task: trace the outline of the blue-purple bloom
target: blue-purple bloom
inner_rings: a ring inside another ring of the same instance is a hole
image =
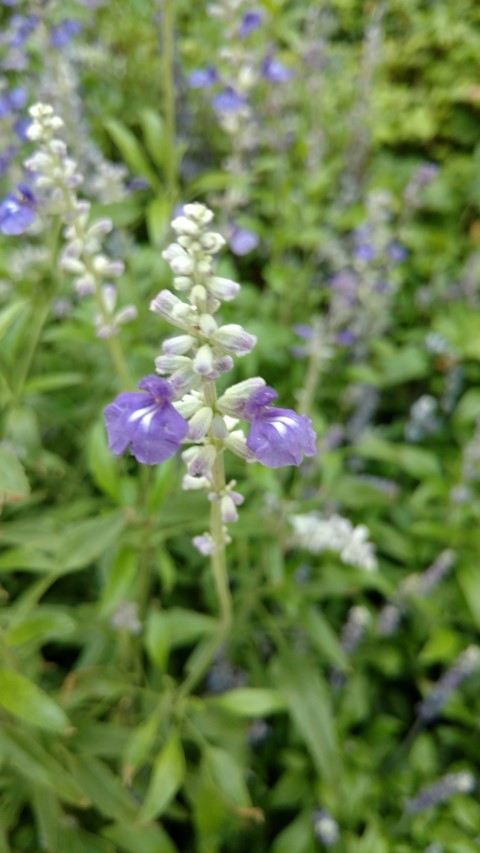
[[[292,76],[292,72],[278,60],[271,56],[267,56],[264,60],[261,67],[261,73],[264,78],[273,83],[281,83],[288,82]]]
[[[255,391],[244,406],[243,416],[251,422],[246,444],[249,450],[253,452],[260,463],[271,468],[293,465],[299,466],[304,456],[314,456],[316,452],[316,436],[310,420],[305,414],[299,415],[292,410],[268,406],[278,395],[272,388],[265,386]]]
[[[166,380],[154,375],[149,375],[139,382],[138,387],[147,393],[131,392],[122,392],[104,410],[109,448],[115,455],[121,455],[130,444],[131,453],[141,464],[153,465],[165,461],[175,454],[188,430],[188,423],[176,410],[171,403],[174,393],[171,384]]]
[[[50,30],[50,44],[57,49],[61,49],[67,45],[81,30],[81,26],[79,22],[71,19],[65,19],[56,25],[53,25]]]
[[[235,255],[240,256],[246,255],[255,249],[259,244],[259,238],[256,233],[248,229],[242,228],[238,226],[234,226],[230,234],[229,241],[229,245],[231,250]]]
[[[339,345],[344,346],[351,346],[356,340],[356,335],[349,329],[343,329],[338,332],[336,336],[336,341]]]
[[[206,88],[212,85],[217,81],[218,77],[216,69],[212,64],[206,68],[196,69],[188,76],[188,85],[192,88]]]
[[[249,10],[244,13],[238,34],[241,39],[246,37],[260,26],[263,20],[261,12],[253,10]]]
[[[229,86],[212,98],[212,105],[215,111],[221,113],[234,113],[241,109],[245,104],[245,99],[236,92],[233,87]]]
[[[401,263],[407,259],[408,253],[405,247],[401,244],[397,242],[393,242],[388,245],[387,251],[388,257],[395,263]]]
[[[34,195],[28,187],[22,183],[17,186],[18,196],[13,193],[9,193],[0,204],[0,232],[6,235],[18,235],[23,233],[34,220],[35,216],[35,208],[36,204]]]

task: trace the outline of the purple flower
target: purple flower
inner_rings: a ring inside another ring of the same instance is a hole
[[[397,242],[393,242],[388,245],[387,251],[388,257],[395,263],[401,263],[407,259],[408,253],[405,247],[401,244]]]
[[[232,252],[239,257],[247,254],[254,250],[259,244],[259,238],[256,233],[248,229],[242,228],[238,226],[234,226],[229,238],[229,245]]]
[[[21,86],[16,86],[9,91],[7,95],[10,105],[10,106],[13,111],[17,110],[21,110],[26,105],[28,96],[25,88]]]
[[[234,113],[241,109],[245,103],[245,99],[238,94],[233,88],[229,86],[212,99],[212,105],[215,111],[221,113]]]
[[[26,16],[20,15],[15,15],[10,19],[11,36],[9,44],[9,47],[13,49],[21,48],[27,39],[31,32],[35,29],[39,22],[39,18],[35,15],[30,15]]]
[[[8,170],[13,159],[14,159],[17,149],[13,146],[9,145],[3,152],[0,152],[0,175],[4,175]]]
[[[306,340],[311,340],[313,333],[313,327],[307,324],[299,323],[293,326],[292,328],[296,335],[298,335],[301,339]]]
[[[292,72],[284,66],[281,62],[270,56],[267,56],[264,60],[261,67],[261,73],[264,78],[274,83],[281,83],[288,82],[292,76]]]
[[[316,436],[309,418],[305,415],[298,415],[292,410],[268,406],[278,395],[273,389],[266,386],[255,391],[244,406],[243,414],[251,423],[246,443],[248,449],[252,451],[259,462],[267,467],[274,468],[291,465],[299,466],[304,456],[314,456],[316,452]]]
[[[188,85],[192,88],[205,88],[211,86],[217,81],[218,77],[216,69],[212,64],[206,68],[194,70],[188,77]]]
[[[104,409],[109,448],[115,455],[120,455],[130,446],[132,455],[141,463],[149,465],[157,464],[168,459],[174,455],[188,430],[188,424],[170,403],[174,392],[169,382],[155,375],[149,375],[140,381],[138,387],[148,393],[128,392],[120,393],[113,402]]]
[[[353,250],[353,254],[354,258],[365,263],[368,263],[374,260],[376,253],[375,249],[371,244],[367,243],[358,243]]]
[[[351,330],[347,329],[343,329],[338,332],[336,336],[336,341],[339,345],[344,346],[350,346],[355,342],[356,338],[355,334]]]
[[[246,37],[261,25],[263,18],[261,12],[250,10],[244,13],[238,34],[241,39]]]
[[[15,134],[20,141],[24,142],[28,141],[28,137],[27,132],[31,124],[31,120],[28,116],[24,116],[17,119],[14,124],[13,128]]]
[[[17,185],[18,196],[10,192],[0,204],[0,232],[6,235],[18,235],[23,233],[33,221],[35,217],[35,199],[30,189],[24,184]]]
[[[79,22],[71,19],[64,19],[59,24],[51,26],[50,33],[50,44],[57,49],[61,49],[67,45],[81,30],[81,26]]]

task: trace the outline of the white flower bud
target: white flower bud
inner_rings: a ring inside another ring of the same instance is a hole
[[[85,273],[86,274],[74,280],[74,287],[77,294],[82,297],[85,296],[89,296],[95,294],[95,280],[91,274]]]
[[[204,252],[211,254],[215,254],[219,252],[224,246],[226,241],[220,234],[213,232],[205,232],[200,238],[200,245]]]
[[[188,467],[188,473],[192,476],[205,476],[210,473],[217,455],[216,449],[211,445],[206,445],[200,448],[194,447],[189,448],[182,454],[182,458],[186,463]]]
[[[198,236],[200,232],[199,225],[195,222],[188,218],[184,216],[180,216],[175,219],[171,222],[171,225],[174,230],[178,234],[196,237]]]
[[[248,354],[252,350],[256,343],[256,337],[250,334],[241,326],[237,324],[228,324],[219,328],[211,337],[213,342],[229,352],[238,356],[242,356]]]
[[[203,225],[208,224],[213,218],[213,213],[205,206],[199,203],[193,203],[184,205],[184,215]]]
[[[124,265],[122,261],[114,261],[103,255],[97,255],[93,260],[93,266],[95,270],[99,275],[116,277],[122,274],[124,270]]]
[[[176,276],[173,280],[173,285],[175,289],[181,292],[184,291],[188,291],[192,287],[193,283],[192,279],[186,276]]]
[[[197,306],[202,306],[205,302],[207,298],[207,292],[204,286],[197,284],[192,289],[190,294],[190,298],[193,304]]]
[[[198,319],[198,324],[201,331],[205,336],[210,336],[216,331],[218,327],[216,322],[213,316],[209,314],[201,314]]]
[[[212,433],[215,439],[220,440],[224,440],[228,435],[228,431],[224,419],[219,415],[215,413],[212,424]]]
[[[85,264],[79,260],[75,258],[70,257],[64,254],[60,259],[59,264],[60,268],[66,271],[75,274],[80,275],[86,272]]]
[[[104,307],[109,314],[113,313],[116,304],[117,298],[117,293],[116,289],[113,285],[107,284],[101,287],[102,299]]]
[[[191,359],[185,356],[175,355],[163,355],[155,358],[155,364],[157,372],[163,374],[185,368],[190,368],[192,363]]]
[[[189,330],[188,320],[191,314],[191,309],[176,296],[167,290],[162,290],[150,304],[150,310],[161,315],[175,325],[182,329]]]
[[[209,345],[205,344],[198,349],[193,362],[193,367],[195,372],[203,376],[207,376],[212,372],[213,366],[213,353]]]
[[[246,438],[241,430],[237,430],[230,433],[224,441],[226,446],[236,455],[248,462],[254,462],[256,458],[254,453],[246,446]]]
[[[193,259],[186,255],[183,257],[177,257],[170,261],[170,266],[172,270],[176,275],[181,276],[186,276],[190,275],[194,272],[195,266]]]
[[[184,355],[192,346],[195,340],[192,336],[184,334],[186,335],[181,335],[165,340],[162,344],[162,350],[164,354],[171,355]]]
[[[218,277],[213,277],[208,281],[207,285],[209,292],[218,299],[222,301],[230,301],[234,299],[240,290],[240,285],[232,280]]]
[[[210,485],[209,480],[205,477],[193,477],[188,474],[183,476],[182,487],[185,490],[199,490],[208,488]]]
[[[203,439],[210,428],[213,416],[213,412],[211,408],[203,405],[189,421],[189,429],[187,434],[187,438],[192,441],[199,441]]]
[[[137,319],[138,313],[137,308],[133,305],[126,305],[118,311],[114,318],[117,325],[123,325],[133,321]]]
[[[235,418],[242,415],[243,409],[245,404],[254,392],[265,386],[265,380],[260,377],[253,377],[231,386],[225,392],[217,401],[217,408],[224,414]]]
[[[203,405],[203,401],[194,395],[186,393],[182,399],[173,403],[173,405],[178,412],[187,420],[193,416]]]
[[[238,515],[235,504],[230,494],[225,494],[221,499],[221,517],[223,522],[226,523],[234,522],[238,520]]]

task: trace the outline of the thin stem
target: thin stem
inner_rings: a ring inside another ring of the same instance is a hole
[[[163,64],[164,98],[164,110],[166,134],[168,144],[167,148],[166,177],[166,188],[168,201],[173,205],[177,195],[176,150],[175,98],[174,59],[174,23],[173,4],[172,0],[163,0],[163,9],[161,33]]]
[[[320,331],[317,324],[314,321],[313,326],[309,358],[304,385],[299,395],[299,414],[307,414],[311,411],[323,363],[323,354],[320,346],[316,344]]]

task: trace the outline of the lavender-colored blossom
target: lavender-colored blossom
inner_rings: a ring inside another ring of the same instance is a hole
[[[274,468],[291,465],[300,465],[304,456],[314,456],[316,452],[316,437],[310,419],[305,415],[297,415],[293,410],[268,406],[278,395],[273,389],[266,386],[255,391],[244,406],[244,415],[251,423],[246,443],[247,448],[253,452],[259,462],[267,467]]]
[[[12,111],[20,110],[24,108],[27,102],[28,96],[27,90],[21,86],[16,86],[9,91],[7,95]]]
[[[20,184],[17,186],[18,196],[13,193],[9,193],[0,204],[0,232],[6,235],[18,235],[23,233],[32,223],[35,217],[35,199],[33,193],[26,185]]]
[[[353,250],[353,255],[355,259],[365,263],[370,263],[375,257],[376,253],[375,249],[371,244],[367,243],[358,243]]]
[[[254,10],[249,10],[244,13],[238,34],[240,38],[245,38],[258,28],[262,24],[263,18],[261,12]]]
[[[233,88],[229,86],[215,96],[212,100],[212,105],[215,111],[219,113],[234,113],[239,111],[245,104],[245,99],[236,92]]]
[[[188,85],[192,88],[206,88],[214,84],[218,79],[217,69],[212,65],[205,68],[195,70],[188,76]]]
[[[148,189],[150,188],[150,183],[142,177],[135,177],[128,181],[127,188],[130,192]]]
[[[12,49],[17,49],[22,47],[30,34],[35,29],[39,22],[39,18],[35,15],[30,15],[26,16],[20,15],[14,15],[10,21],[10,29],[12,34],[9,43],[9,47]]]
[[[254,250],[259,244],[259,238],[256,233],[248,229],[242,228],[238,226],[234,226],[229,238],[229,246],[233,253],[238,256],[243,256]]]
[[[5,174],[8,170],[13,159],[14,159],[17,149],[13,146],[9,146],[2,152],[0,152],[0,175]]]
[[[292,72],[278,60],[268,55],[264,60],[261,66],[261,73],[264,78],[270,82],[275,83],[281,83],[288,82],[292,77]]]
[[[109,449],[116,455],[120,455],[130,446],[132,455],[141,463],[149,465],[157,464],[168,459],[174,455],[188,430],[188,423],[171,404],[174,392],[169,382],[154,375],[150,375],[141,380],[138,387],[147,393],[129,392],[120,393],[112,404],[107,406],[104,411],[108,436]]]
[[[356,340],[356,336],[351,330],[347,329],[343,329],[337,333],[335,340],[339,345],[344,346],[351,346]]]
[[[401,244],[394,241],[387,246],[387,254],[390,260],[396,263],[401,263],[405,261],[408,255],[406,248]]]
[[[53,25],[50,30],[50,44],[57,49],[62,49],[80,32],[81,26],[79,22],[71,19],[65,19],[56,25]]]
[[[31,125],[31,119],[27,116],[18,117],[13,126],[14,133],[21,142],[25,142],[29,139],[28,135],[28,131]]]
[[[304,340],[311,340],[313,333],[313,327],[307,324],[299,323],[291,327],[297,336]]]

